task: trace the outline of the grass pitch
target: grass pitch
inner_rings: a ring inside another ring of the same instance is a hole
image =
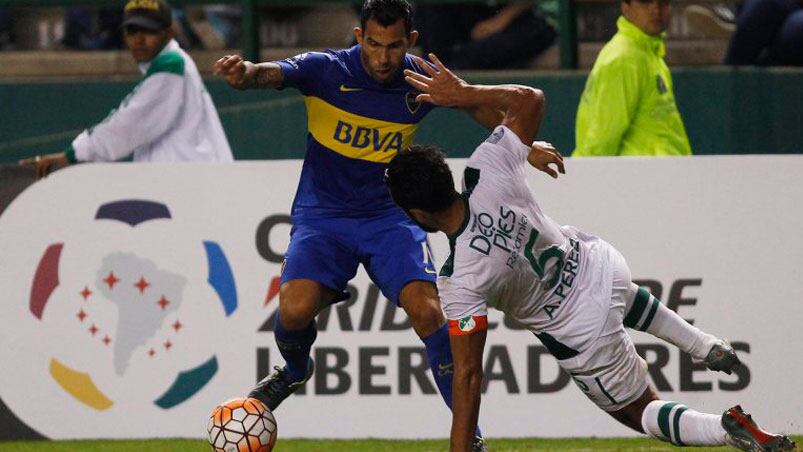
[[[54,452],[208,452],[212,449],[202,440],[171,439],[167,440],[114,441],[42,441],[20,442],[0,442],[0,452],[37,452],[41,451]],[[591,451],[633,451],[668,452],[681,450],[668,444],[645,438],[624,439],[620,438],[607,439],[488,439],[489,449],[493,452],[562,451],[584,452]],[[401,441],[389,440],[280,440],[273,451],[278,452],[387,452],[393,451],[414,452],[438,452],[448,450],[448,442],[444,440]],[[697,452],[730,450],[725,448],[689,448]],[[792,437],[799,446],[803,442],[803,436]]]

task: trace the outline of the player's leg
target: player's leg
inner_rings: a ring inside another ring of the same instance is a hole
[[[325,224],[307,223],[294,225],[282,272],[279,299],[279,310],[274,323],[274,337],[280,352],[286,363],[283,367],[275,367],[275,372],[260,381],[249,396],[259,398],[273,411],[283,400],[303,385],[312,376],[314,365],[309,353],[318,334],[314,319],[317,314],[340,296],[349,280],[355,275],[358,262],[356,255],[348,245],[348,241],[339,235],[337,231],[350,230],[351,226],[342,224],[340,220],[333,220]]]
[[[335,296],[335,291],[325,287],[317,281],[306,279],[293,279],[282,284],[280,288],[279,310],[274,322],[274,336],[281,355],[285,359],[288,376],[291,380],[296,381],[304,378],[308,371],[309,354],[312,345],[317,337],[317,330],[314,319],[318,312],[326,307]]]
[[[635,401],[616,411],[609,411],[609,414],[623,424],[638,432],[645,433],[653,438],[680,446],[718,446],[729,445],[728,434],[722,426],[721,415],[717,415],[698,412],[675,402],[660,400],[652,388],[648,387]]]
[[[681,350],[690,354],[694,359],[704,362],[709,369],[730,374],[735,366],[740,364],[735,352],[727,342],[701,330],[686,321],[676,313],[667,307],[645,289],[631,283],[628,292],[624,297],[625,303],[625,312],[624,323],[626,327],[646,332],[673,344]]]
[[[362,254],[368,257],[363,262],[372,280],[376,283],[388,299],[403,308],[408,315],[414,330],[425,344],[428,360],[436,383],[446,403],[451,407],[451,395],[452,359],[447,325],[441,309],[435,283],[437,275],[431,258],[425,232],[416,226],[400,211],[366,223],[360,229],[365,239],[361,246]]]
[[[592,401],[618,421],[630,428],[654,438],[678,446],[732,446],[743,450],[760,451],[794,451],[794,445],[787,437],[763,431],[737,406],[720,415],[700,412],[676,402],[659,399],[654,390],[647,383],[646,363],[637,355],[634,345],[623,328],[621,333],[607,337],[583,358],[589,358],[583,368],[574,368],[570,370],[574,381]]]
[[[640,409],[643,430],[648,436],[683,447],[688,446],[723,446],[728,445],[741,450],[750,451],[782,452],[795,450],[795,444],[787,436],[765,432],[738,405],[729,409],[720,415],[698,412],[679,403],[660,400],[656,398]],[[638,417],[640,407],[633,406],[629,417]]]
[[[660,400],[648,383],[646,362],[638,355],[632,340],[625,330],[626,314],[633,312],[633,295],[637,288],[632,284],[630,271],[623,256],[611,247],[607,263],[613,272],[610,308],[605,318],[597,321],[603,322],[602,333],[588,348],[575,357],[559,361],[561,367],[569,373],[577,385],[597,406],[628,427],[657,439],[681,446],[714,446],[731,445],[745,450],[764,451],[783,451],[790,450],[791,441],[786,437],[763,432],[736,406],[721,416],[699,412],[675,402]],[[647,297],[651,304],[641,307],[647,313],[637,317],[640,325],[649,324],[649,317],[655,317],[659,310],[656,301]]]
[[[441,309],[436,287],[433,282],[417,280],[410,282],[403,287],[398,299],[398,303],[405,311],[409,317],[414,330],[425,345],[428,361],[436,384],[446,404],[451,408],[452,396],[452,386],[453,364],[447,325]]]

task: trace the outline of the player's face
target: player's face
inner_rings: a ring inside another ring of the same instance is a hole
[[[669,0],[632,0],[629,2],[621,2],[623,16],[645,33],[654,36],[658,36],[668,28],[671,12],[671,8]]]
[[[426,232],[430,233],[434,233],[439,232],[439,230],[432,215],[426,212],[419,209],[410,209],[405,211],[410,219]]]
[[[153,60],[156,56],[164,47],[172,36],[169,29],[165,30],[155,31],[135,26],[127,26],[124,31],[125,41],[133,57],[137,63],[145,63]]]
[[[369,19],[366,23],[365,30],[355,27],[355,36],[361,47],[360,53],[363,66],[372,78],[381,83],[388,83],[400,74],[407,50],[414,46],[418,35],[417,31],[412,31],[407,35],[403,18],[386,28],[373,19]]]

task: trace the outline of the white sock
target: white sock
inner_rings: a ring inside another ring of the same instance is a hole
[[[717,343],[719,339],[700,330],[686,321],[676,313],[669,309],[653,296],[644,288],[639,287],[634,298],[628,302],[625,308],[625,316],[624,323],[626,327],[646,332],[670,343],[699,360],[704,359],[713,346]]]
[[[677,446],[718,446],[727,445],[727,434],[721,424],[721,416],[697,412],[678,403],[656,400],[646,406],[642,415],[642,425],[647,435],[659,440],[669,442]]]

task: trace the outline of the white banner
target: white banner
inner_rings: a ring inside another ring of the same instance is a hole
[[[0,217],[0,399],[24,423],[49,438],[203,437],[208,414],[219,401],[248,393],[258,377],[282,362],[271,332],[281,260],[290,233],[289,212],[301,166],[298,161],[179,165],[87,164],[60,171],[22,193]],[[803,433],[803,398],[797,386],[803,367],[799,344],[803,341],[803,261],[802,156],[741,156],[662,159],[592,159],[567,161],[568,174],[556,182],[534,171],[530,181],[543,208],[551,217],[607,239],[627,257],[634,277],[695,325],[734,342],[746,367],[732,376],[707,372],[664,342],[640,333],[634,339],[646,353],[652,380],[664,399],[679,401],[698,410],[717,414],[739,402],[770,430]],[[291,397],[276,411],[280,437],[348,437],[425,438],[448,436],[450,417],[428,374],[422,344],[406,322],[405,314],[384,299],[362,270],[351,284],[355,300],[338,305],[318,320],[320,332],[313,352],[318,367],[304,394]],[[634,434],[597,409],[566,377],[532,334],[511,329],[496,312],[485,351],[487,386],[481,413],[481,427],[489,437],[625,436]],[[436,259],[442,263],[448,253],[444,236],[432,236]],[[451,161],[454,173],[461,174],[464,160]]]

